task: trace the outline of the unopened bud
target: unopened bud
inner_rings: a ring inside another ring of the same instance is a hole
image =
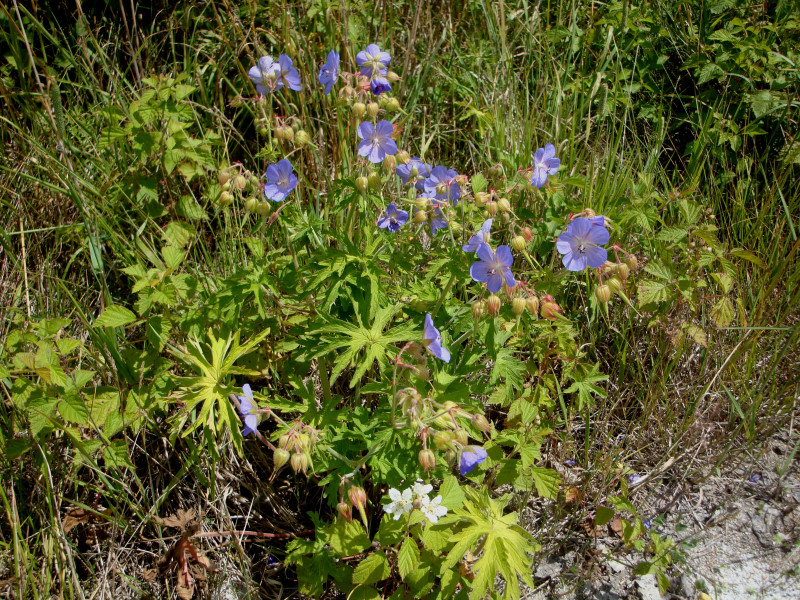
[[[486,204],[490,198],[490,194],[483,192],[476,192],[475,195],[475,203],[479,208],[483,208]]]
[[[472,306],[472,315],[475,320],[479,320],[484,314],[486,310],[486,305],[484,301],[475,301]]]
[[[291,467],[295,473],[299,473],[301,471],[306,474],[307,470],[308,464],[308,459],[305,453],[298,452],[291,455],[290,464]]]
[[[337,511],[347,522],[352,521],[352,510],[351,505],[346,502],[342,501],[337,504]]]
[[[430,371],[426,366],[422,365],[412,366],[411,370],[412,374],[420,379],[424,380],[428,380],[430,377]]]
[[[358,119],[360,119],[366,114],[367,108],[365,104],[361,102],[355,102],[352,106],[352,112],[354,116]]]
[[[619,293],[623,289],[623,285],[619,278],[615,277],[610,278],[605,281],[607,285],[614,294]]]
[[[525,249],[527,243],[524,237],[520,235],[518,235],[511,239],[511,245],[514,250],[521,252]]]
[[[539,309],[539,300],[537,296],[531,296],[526,299],[526,306],[528,311],[535,317],[537,316]]]
[[[380,189],[382,183],[380,174],[376,171],[371,171],[368,176],[368,182],[369,188],[375,190]]]
[[[520,235],[527,241],[525,242],[529,242],[531,241],[533,237],[533,233],[530,227],[525,227],[520,230]]]
[[[406,150],[401,150],[395,155],[399,163],[407,164],[409,163],[411,158],[409,152],[405,151]]]
[[[243,191],[247,185],[248,181],[247,178],[240,174],[233,178],[233,186],[240,191]]]
[[[396,72],[392,71],[388,71],[386,75],[386,79],[391,83],[395,83],[400,80],[400,77]]]
[[[224,191],[226,191],[230,190],[231,186],[231,182],[229,181],[227,181],[221,186]]]
[[[430,198],[424,197],[425,196],[417,198],[416,202],[415,202],[417,207],[421,210],[426,210],[430,205]]]
[[[294,445],[297,452],[301,452],[307,450],[309,445],[310,437],[306,434],[299,434],[295,436]]]
[[[511,206],[509,200],[506,198],[500,198],[497,202],[499,210],[505,213],[510,212],[511,210]]]
[[[258,128],[258,134],[263,137],[267,136],[268,132],[267,128],[262,126],[263,127]]]
[[[271,206],[269,202],[263,201],[259,201],[256,207],[256,211],[259,216],[265,216],[269,215],[271,211]]]
[[[611,297],[611,289],[607,284],[603,284],[595,287],[595,294],[596,298],[600,303],[605,304],[609,302]]]
[[[498,202],[494,201],[488,201],[486,204],[486,209],[489,215],[493,217],[497,215],[498,211]]]
[[[280,448],[276,448],[273,453],[273,462],[274,470],[277,471],[285,465],[290,459],[290,454],[287,450]]]
[[[311,138],[307,131],[303,130],[299,130],[296,134],[295,140],[298,146],[305,146],[311,144]]]
[[[546,319],[553,321],[558,320],[558,315],[564,311],[558,304],[553,301],[549,301],[543,303],[541,307],[541,316]]]
[[[638,260],[635,255],[626,255],[625,261],[631,271],[635,272],[638,268]]]
[[[427,221],[428,217],[427,212],[423,210],[418,210],[414,215],[413,219],[415,223],[420,224],[424,223]]]
[[[512,310],[515,315],[520,316],[525,312],[526,308],[526,299],[519,297],[515,297],[512,301]]]
[[[255,212],[257,208],[259,200],[254,197],[249,197],[245,202],[245,210],[250,213]]]
[[[339,93],[342,98],[347,98],[348,100],[354,96],[356,92],[355,88],[351,85],[345,85]]]
[[[468,445],[469,437],[465,429],[459,429],[455,431],[455,441],[464,446]]]
[[[501,301],[498,295],[492,294],[487,298],[486,303],[488,312],[492,315],[498,315],[501,305]]]
[[[385,171],[390,173],[394,171],[397,163],[395,156],[387,155],[384,159],[382,165]]]
[[[224,185],[229,181],[230,177],[229,173],[226,171],[224,171],[219,173],[219,181],[220,185]]]
[[[619,263],[615,269],[617,277],[619,277],[620,280],[625,281],[629,278],[630,274],[630,270],[629,266],[625,263]]]
[[[363,509],[366,505],[367,501],[367,497],[364,488],[359,486],[351,487],[348,491],[348,497],[353,506],[358,509]]]
[[[591,218],[596,216],[596,212],[593,209],[587,208],[582,211],[586,218]]]
[[[233,202],[234,198],[233,194],[228,191],[223,191],[219,197],[219,201],[220,205],[224,206],[228,206]]]
[[[375,102],[370,102],[367,106],[366,110],[368,115],[374,118],[379,114],[380,106]]]
[[[355,184],[358,191],[362,192],[366,192],[369,186],[369,181],[367,177],[363,176],[360,176],[356,178]]]
[[[434,436],[433,440],[435,445],[437,449],[441,450],[445,450],[449,448],[451,443],[453,440],[453,435],[448,431],[438,431]]]
[[[472,420],[475,427],[481,431],[488,433],[492,431],[492,425],[485,416],[481,414],[476,414],[478,415],[474,415]]]
[[[295,136],[295,132],[293,128],[288,126],[283,128],[283,139],[290,142],[294,140]]]
[[[419,452],[418,458],[421,466],[427,471],[435,468],[436,461],[434,452],[428,449],[424,449]]]
[[[386,109],[391,112],[396,112],[400,110],[401,106],[399,100],[393,97],[386,100]]]

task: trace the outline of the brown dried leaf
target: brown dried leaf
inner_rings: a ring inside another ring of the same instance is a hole
[[[593,517],[588,517],[583,520],[581,524],[584,530],[588,536],[597,538],[601,533],[601,529],[596,526]]]
[[[196,512],[194,508],[187,510],[180,509],[175,513],[165,518],[162,518],[157,516],[153,516],[153,520],[164,526],[182,529],[195,517]]]
[[[197,563],[207,571],[211,573],[217,573],[219,569],[217,567],[214,562],[209,559],[204,553],[198,551],[197,558]]]
[[[155,568],[150,568],[145,570],[143,574],[143,578],[146,582],[150,582],[154,581],[159,573],[159,569]]]
[[[65,534],[72,530],[79,524],[88,522],[91,513],[83,508],[70,508],[62,521],[62,527]]]
[[[582,501],[583,494],[579,488],[571,487],[567,489],[565,496],[566,503],[578,503]]]
[[[609,524],[612,530],[618,537],[622,538],[623,528],[621,518],[617,515]]]

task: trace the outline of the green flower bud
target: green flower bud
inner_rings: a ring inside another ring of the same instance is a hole
[[[475,427],[481,431],[488,433],[492,431],[492,425],[484,415],[478,414],[474,415],[472,420]]]
[[[606,280],[607,287],[609,287],[611,291],[615,294],[623,290],[623,285],[619,278],[615,277],[610,278]]]
[[[246,212],[251,213],[255,212],[259,203],[259,199],[255,197],[249,197],[245,202],[245,208]]]
[[[538,297],[534,295],[526,299],[526,306],[528,311],[535,317],[537,317],[539,309],[539,301]]]
[[[220,205],[224,207],[229,205],[233,202],[234,198],[233,194],[228,191],[223,191],[219,197],[219,201]]]
[[[533,233],[530,227],[525,227],[520,230],[520,234],[528,243],[532,240],[533,236]]]
[[[423,210],[418,210],[414,215],[413,219],[415,223],[420,224],[425,223],[428,219],[428,217],[427,212]]]
[[[224,191],[226,191],[230,190],[231,186],[231,182],[228,180],[226,180],[221,186]]]
[[[355,102],[352,107],[352,112],[354,116],[358,119],[360,119],[366,114],[367,108],[365,104],[361,102]]]
[[[348,522],[352,521],[352,510],[351,505],[346,502],[342,501],[337,504],[337,512]]]
[[[524,237],[520,235],[518,235],[511,239],[511,244],[512,248],[518,252],[522,252],[526,247],[527,243]]]
[[[496,294],[491,294],[486,301],[487,309],[490,315],[498,315],[501,305],[501,300]]]
[[[273,465],[276,472],[282,468],[290,459],[290,454],[287,450],[280,448],[276,448],[273,453]]]
[[[224,186],[229,181],[230,177],[229,173],[227,171],[223,171],[219,173],[219,182],[221,186]]]
[[[295,136],[295,132],[293,128],[291,127],[284,127],[283,130],[283,139],[290,142],[294,140]]]
[[[364,488],[359,486],[351,487],[348,491],[348,497],[353,506],[358,509],[361,510],[365,508],[367,503],[367,497]]]
[[[459,429],[455,431],[455,441],[464,446],[468,445],[469,437],[465,429]]]
[[[258,128],[258,134],[263,137],[266,137],[268,133],[268,131],[266,127],[262,126],[263,127]]]
[[[387,80],[391,83],[395,83],[400,80],[400,77],[396,72],[392,71],[388,71],[386,77]]]
[[[607,284],[598,285],[595,289],[595,294],[596,298],[599,302],[603,304],[607,304],[610,300],[611,296],[611,289]]]
[[[479,208],[483,208],[486,204],[490,198],[490,194],[483,192],[477,192],[475,195],[475,203]]]
[[[386,109],[391,112],[396,112],[400,110],[401,106],[399,100],[393,97],[387,100],[386,105]]]
[[[369,181],[367,177],[363,176],[359,176],[355,182],[356,187],[361,193],[366,192],[369,186]]]
[[[240,174],[233,178],[233,186],[240,191],[244,190],[248,183],[247,178]]]
[[[401,150],[395,155],[399,163],[408,164],[411,158],[410,153],[404,150]]]
[[[396,160],[395,156],[387,155],[384,159],[382,165],[384,169],[388,173],[393,173],[395,169],[396,165]]]
[[[472,305],[472,313],[473,317],[476,321],[480,319],[485,313],[486,309],[486,302],[478,300],[480,301],[475,301]]]
[[[256,211],[258,215],[263,217],[269,215],[271,211],[271,206],[268,202],[261,200],[256,207]]]
[[[370,117],[375,117],[379,114],[380,106],[375,102],[370,102],[367,106],[366,110]]]
[[[451,432],[447,431],[438,431],[434,436],[433,441],[436,448],[443,451],[449,448],[453,440],[453,436]]]
[[[498,212],[498,202],[494,201],[488,201],[486,204],[486,209],[489,215],[492,217],[496,216]]]
[[[627,255],[625,259],[626,264],[627,264],[631,271],[635,272],[638,268],[638,260],[635,255]]]
[[[497,202],[498,207],[500,211],[506,213],[511,211],[511,206],[509,200],[506,198],[500,198]]]
[[[308,466],[308,458],[305,452],[298,452],[291,455],[290,464],[291,467],[295,473],[299,473],[301,471],[306,474]]]
[[[282,449],[287,449],[289,444],[291,440],[290,436],[288,434],[284,434],[279,437],[278,442],[278,447]]]
[[[380,189],[382,183],[380,174],[376,171],[371,171],[367,177],[368,181],[369,188],[375,190]]]
[[[526,308],[526,299],[519,297],[515,297],[512,301],[512,310],[515,315],[520,316],[525,312]]]
[[[282,127],[277,127],[275,131],[275,135],[278,140],[280,141],[284,141],[285,137],[285,129]]]
[[[304,130],[297,131],[295,140],[297,145],[301,146],[305,146],[311,144],[311,138],[309,134]]]
[[[418,456],[420,464],[427,472],[435,467],[436,461],[434,452],[428,449],[424,449],[420,451]]]
[[[617,276],[620,280],[625,281],[629,278],[630,274],[630,270],[629,266],[625,263],[619,263],[616,267],[615,271]]]

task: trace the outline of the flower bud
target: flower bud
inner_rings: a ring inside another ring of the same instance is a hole
[[[425,380],[429,380],[430,376],[430,371],[426,366],[422,365],[416,365],[411,368],[412,374],[420,379]]]
[[[520,230],[519,234],[527,241],[525,242],[529,242],[531,241],[533,237],[533,233],[530,227],[525,227]]]
[[[455,441],[464,446],[468,445],[469,438],[468,433],[463,429],[456,430],[454,435]]]
[[[375,102],[371,102],[366,106],[367,113],[371,117],[375,117],[379,114],[380,106]]]
[[[258,134],[263,137],[267,136],[268,132],[267,128],[263,126],[258,129]]]
[[[420,464],[427,472],[435,467],[436,461],[434,452],[428,449],[424,449],[420,451],[418,456]]]
[[[428,217],[427,212],[423,210],[418,210],[414,215],[413,219],[415,223],[420,224],[424,223],[427,221]]]
[[[376,171],[371,171],[367,177],[368,181],[369,188],[375,190],[380,189],[382,183],[380,174]]]
[[[430,205],[430,198],[424,197],[418,197],[415,203],[418,209],[423,210],[427,210]]]
[[[273,453],[273,462],[274,470],[277,471],[285,465],[290,459],[290,454],[287,450],[280,448],[276,448]]]
[[[623,285],[619,278],[615,277],[610,278],[605,281],[607,285],[614,294],[619,293],[623,289]]]
[[[342,501],[337,504],[337,511],[347,522],[352,521],[352,510],[351,505],[346,502]]]
[[[233,186],[240,191],[243,191],[247,185],[248,181],[247,178],[240,174],[233,178]]]
[[[501,305],[500,297],[494,294],[491,294],[486,301],[487,309],[490,315],[498,315]]]
[[[509,200],[506,198],[500,198],[497,202],[499,210],[505,213],[510,212],[511,210],[511,206]]]
[[[472,419],[474,426],[481,431],[488,433],[492,431],[492,425],[484,415],[480,414],[475,414]]]
[[[446,195],[448,192],[448,186],[442,183],[441,183],[436,186],[436,193],[439,195]]]
[[[290,142],[294,140],[295,136],[295,132],[293,128],[286,126],[288,127],[283,127],[283,139]]]
[[[496,178],[501,177],[503,173],[501,165],[495,165],[491,167],[487,171],[490,178]]]
[[[396,72],[392,71],[388,71],[386,75],[386,79],[391,83],[395,83],[400,80],[400,77]]]
[[[400,110],[401,106],[399,100],[393,97],[387,99],[386,104],[386,109],[391,112],[396,112]]]
[[[475,320],[479,320],[484,314],[486,310],[486,303],[480,300],[473,303],[472,308],[472,315]]]
[[[637,271],[638,267],[638,260],[635,255],[626,255],[625,261],[631,271]]]
[[[308,458],[306,454],[298,452],[291,455],[290,464],[291,467],[295,473],[299,473],[301,470],[304,474],[307,472],[308,462]]]
[[[615,269],[616,275],[620,280],[625,281],[629,278],[630,273],[630,269],[628,265],[624,262],[618,264]]]
[[[367,177],[363,176],[359,176],[356,180],[355,183],[357,190],[361,192],[366,192],[369,186],[369,181]]]
[[[259,199],[254,197],[249,197],[245,202],[245,209],[247,213],[252,213],[256,211],[258,205]]]
[[[221,186],[224,191],[226,191],[230,190],[231,186],[231,182],[229,181],[227,181]]]
[[[301,452],[307,450],[309,446],[310,437],[306,434],[302,433],[295,436],[294,445],[297,452]]]
[[[520,316],[525,312],[526,306],[526,299],[519,297],[515,297],[512,301],[512,310],[515,315]]]
[[[591,218],[596,216],[596,212],[593,209],[587,208],[585,209],[584,209],[583,213],[586,218]]]
[[[498,212],[498,202],[494,201],[488,201],[486,204],[486,209],[489,215],[492,217],[496,216]]]
[[[610,300],[611,296],[611,289],[607,284],[603,284],[595,287],[595,294],[596,298],[599,302],[603,304],[607,304]]]
[[[351,110],[353,115],[358,119],[360,119],[366,114],[367,108],[365,104],[361,102],[355,102],[352,106]]]
[[[438,450],[445,450],[449,448],[451,443],[453,440],[453,436],[451,432],[447,431],[438,431],[433,438],[434,444]]]
[[[534,295],[526,299],[526,306],[528,311],[535,317],[537,316],[539,309],[539,301],[538,297]]]
[[[256,211],[258,215],[263,217],[269,215],[271,211],[271,204],[263,200],[258,203],[256,207]]]
[[[524,237],[520,235],[518,235],[511,239],[511,244],[512,248],[518,252],[522,252],[526,247],[527,243]]]
[[[398,162],[400,163],[407,164],[410,162],[411,158],[410,153],[404,150],[401,150],[395,155]]]
[[[297,131],[295,140],[297,145],[301,146],[305,146],[311,144],[311,138],[307,131],[301,129],[301,130]]]
[[[348,497],[353,506],[358,509],[362,509],[366,506],[367,502],[367,497],[364,488],[359,486],[353,486],[348,491]]]
[[[229,173],[227,171],[223,171],[219,173],[219,184],[223,186],[229,181],[230,177]]]
[[[490,196],[485,192],[475,192],[475,205],[479,208],[483,208],[489,200]]]
[[[219,197],[219,202],[221,206],[226,206],[230,205],[233,201],[234,197],[232,193],[228,191],[223,191]]]
[[[391,173],[395,170],[397,162],[395,156],[387,155],[384,159],[382,165],[384,169],[387,173]]]
[[[564,311],[558,304],[553,301],[544,301],[541,307],[541,316],[546,319],[553,321],[558,320],[558,316]]]

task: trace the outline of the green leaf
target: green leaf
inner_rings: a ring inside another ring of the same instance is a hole
[[[595,525],[600,527],[605,525],[611,521],[615,515],[615,511],[612,509],[604,506],[600,506],[596,509],[595,520]]]
[[[133,469],[134,467],[130,460],[130,457],[126,442],[125,440],[115,440],[112,444],[104,449],[104,457],[107,465],[115,465],[118,467],[127,467]]]
[[[185,195],[180,198],[176,211],[179,215],[191,221],[208,219],[208,215],[193,197],[188,195]]]
[[[452,535],[452,531],[450,527],[441,521],[436,524],[428,524],[420,537],[421,541],[426,548],[434,552],[439,552],[448,546]]]
[[[676,244],[688,236],[689,230],[687,226],[676,226],[674,227],[666,227],[659,232],[656,236],[656,239],[669,242],[673,244]]]
[[[441,505],[450,510],[461,508],[464,500],[464,493],[455,477],[449,474],[443,481],[439,489],[439,493],[442,497]]]
[[[711,275],[714,280],[720,285],[724,294],[728,294],[731,290],[734,284],[734,280],[731,276],[726,273],[712,273]]]
[[[687,334],[700,346],[707,347],[708,342],[706,333],[702,328],[696,325],[692,324],[688,324],[685,328]]]
[[[354,584],[359,585],[366,585],[376,583],[385,579],[391,575],[391,569],[387,559],[383,552],[377,552],[370,555],[358,564],[354,570],[352,579]]]
[[[488,183],[487,179],[481,173],[477,173],[471,177],[471,185],[473,193],[479,193],[485,191],[486,187]]]
[[[656,303],[666,301],[669,297],[669,285],[665,283],[654,281],[642,281],[638,288],[638,301],[640,307],[653,303]]]
[[[406,537],[398,553],[397,558],[398,571],[402,579],[403,579],[419,565],[420,561],[419,549],[416,542],[410,537]]]
[[[599,364],[594,364],[590,369],[581,375],[582,368],[576,373],[574,370],[571,375],[573,382],[571,386],[564,390],[564,394],[578,392],[578,409],[582,411],[585,406],[591,406],[593,403],[593,393],[604,398],[607,396],[607,391],[593,384],[608,380],[608,376],[604,374],[599,373]]]
[[[734,308],[730,298],[726,296],[720,299],[716,304],[712,310],[711,315],[714,322],[717,327],[722,328],[727,327],[733,321],[735,314]]]
[[[382,597],[379,591],[373,586],[358,586],[348,596],[348,600],[381,600]]]
[[[556,470],[540,467],[531,467],[533,480],[539,495],[545,498],[554,499],[557,497],[559,485],[561,480],[559,475]]]
[[[119,327],[124,326],[136,321],[136,315],[127,308],[117,305],[109,305],[95,321],[94,326],[107,327]]]
[[[656,261],[650,261],[645,268],[646,272],[651,274],[660,279],[669,281],[673,279],[673,274],[671,270],[665,265],[660,262]]]
[[[752,252],[748,250],[736,248],[736,249],[731,250],[730,255],[746,260],[764,269],[764,264],[762,260]]]
[[[163,349],[170,334],[172,325],[168,317],[160,315],[154,315],[148,319],[146,327],[146,336],[151,345],[159,352]]]
[[[371,542],[362,525],[358,521],[354,520],[349,522],[343,519],[336,519],[338,520],[325,530],[329,537],[329,542],[334,551],[341,557],[354,555],[359,553],[370,546]]]
[[[185,260],[185,252],[179,247],[169,245],[163,247],[161,251],[162,256],[167,267],[175,269],[180,266]]]
[[[89,412],[82,398],[76,392],[65,394],[63,399],[58,405],[58,410],[61,415],[66,421],[77,424],[85,424],[88,420],[89,416]]]

